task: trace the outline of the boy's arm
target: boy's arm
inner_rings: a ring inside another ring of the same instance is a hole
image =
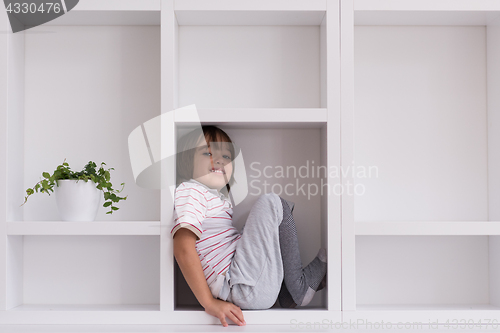
[[[206,308],[214,299],[206,281],[198,254],[196,250],[196,244],[197,236],[191,231],[185,228],[180,228],[174,235],[174,255],[185,278],[189,286],[202,306]]]
[[[240,308],[229,302],[213,298],[212,294],[207,284],[195,246],[197,237],[193,232],[185,228],[180,228],[174,235],[174,254],[182,272],[189,286],[202,306],[204,307],[206,312],[211,315],[217,317],[226,328],[228,325],[225,319],[227,317],[240,326],[246,325],[243,314]]]

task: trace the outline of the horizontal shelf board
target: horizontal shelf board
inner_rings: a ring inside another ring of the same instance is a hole
[[[361,222],[355,222],[355,235],[500,235],[500,221],[402,221],[380,222]]]
[[[365,305],[361,304],[356,306],[356,311],[451,311],[480,310],[493,310],[497,311],[500,310],[500,306],[496,306],[489,304],[425,304],[421,305],[417,304],[386,305],[381,304],[371,305]]]
[[[84,304],[80,305],[66,304],[23,304],[7,311],[160,311],[160,304],[113,304],[109,305],[93,304],[86,305]]]
[[[251,1],[241,0],[184,0],[182,1],[174,1],[174,10],[177,11],[181,10],[186,11],[268,11],[317,11],[326,10],[326,0],[253,0]]]
[[[71,325],[59,325],[55,326],[39,325],[32,325],[28,328],[23,325],[10,325],[0,326],[0,332],[19,333],[44,333],[48,332],[55,333],[83,333],[105,333],[128,332],[135,333],[139,332],[144,333],[156,333],[161,332],[165,333],[170,332],[174,333],[179,332],[190,332],[194,333],[207,332],[232,332],[236,330],[243,332],[260,332],[264,333],[275,332],[285,333],[305,332],[309,332],[309,330],[298,330],[297,326],[292,327],[290,324],[286,325],[274,325],[270,327],[267,325],[251,324],[247,323],[247,326],[240,328],[236,328],[236,325],[231,324],[225,329],[219,322],[218,324],[204,325],[195,325],[191,324],[177,325],[150,325],[146,324],[138,325],[97,325],[93,327],[85,326],[84,328]],[[323,331],[323,329],[318,329],[318,331]]]
[[[276,305],[268,309],[262,310],[251,310],[254,311],[260,311],[269,312],[280,313],[284,312],[289,313],[289,311],[296,311],[300,308],[300,311],[316,311],[325,313],[329,311],[323,307],[315,306],[307,306],[301,307],[297,309],[290,309],[282,308]],[[199,305],[193,305],[191,306],[187,305],[182,306],[178,306],[174,311],[176,314],[181,313],[190,313],[200,311],[201,313],[205,309]]]
[[[320,128],[324,127],[327,123],[303,122],[305,123],[290,122],[286,123],[276,122],[218,122],[210,121],[212,122],[202,121],[202,125],[211,125],[220,126],[224,128],[239,129],[295,129],[293,128],[299,129]],[[189,123],[178,123],[180,127],[189,125]],[[192,125],[194,123],[190,123]]]
[[[60,17],[44,24],[44,26],[80,25],[83,26],[108,25],[155,25],[159,26],[161,21],[161,4],[160,0],[85,0],[78,3],[71,11]]]
[[[406,329],[411,328],[416,328],[413,330],[419,330],[423,328],[437,328],[436,324],[443,325],[466,324],[477,323],[486,324],[489,319],[490,326],[487,328],[493,330],[491,324],[494,324],[497,331],[500,320],[500,307],[494,306],[487,304],[430,304],[426,305],[357,305],[355,311],[343,311],[343,322],[357,322],[363,328],[366,323],[371,323],[384,321],[384,323],[392,323],[392,327],[383,326],[384,328],[391,329],[396,329],[398,323],[403,323],[403,329],[405,323],[413,323],[416,327],[406,326]],[[472,328],[471,326],[467,327],[462,326],[462,328]],[[486,325],[480,328],[486,329]],[[429,327],[430,322],[433,326]]]
[[[423,0],[409,1],[387,0],[354,0],[354,25],[420,25],[427,26],[431,25],[444,26],[462,25],[483,26],[493,23],[500,15],[500,3],[495,0]]]
[[[160,304],[105,305],[93,304],[86,305],[82,304],[59,305],[45,304],[36,305],[24,304],[6,311],[0,319],[0,323],[51,324],[55,323],[62,324],[72,323],[77,324],[118,324],[122,323],[137,324],[184,324],[188,322],[192,324],[201,325],[211,324],[215,328],[220,329],[220,321],[204,312],[202,308],[195,311],[160,311]],[[287,309],[282,308],[259,310],[243,310],[248,329],[256,324],[288,325],[293,321],[318,321],[327,318],[337,321],[341,321],[341,312],[315,308],[305,308]],[[71,311],[71,317],[66,316],[67,311]],[[232,322],[228,320],[229,325]]]
[[[327,123],[327,108],[290,108],[262,109],[258,108],[238,109],[226,108],[228,109],[197,109],[200,122],[204,123],[217,124],[227,127],[244,128],[320,128]],[[177,125],[192,125],[197,124],[198,120],[189,113],[176,112],[175,117],[175,121]]]
[[[102,25],[111,26],[126,26],[145,25],[160,26],[161,19],[161,15],[159,11],[142,11],[138,12],[122,11],[78,11],[74,12],[73,10],[68,13],[58,18],[44,24],[44,26],[98,26]]]
[[[497,10],[500,11],[500,3],[496,0],[407,0],[403,1],[399,0],[353,0],[354,10],[389,11],[493,11]]]
[[[161,11],[161,0],[85,0],[83,1],[79,1],[72,11],[138,11]]]
[[[500,16],[500,12],[484,12],[434,11],[355,11],[354,16],[354,25],[401,25],[406,26],[410,25],[429,26],[486,26],[492,23]]]
[[[255,25],[259,26],[266,25],[312,25],[317,26],[321,25],[325,15],[325,11],[308,11],[304,12],[296,11],[257,11],[253,10],[245,11],[229,10],[225,11],[199,10],[176,10],[177,23],[182,26],[185,25],[195,26],[226,25],[235,25],[242,26]]]
[[[274,325],[271,327],[268,325],[248,323],[245,327],[240,328],[228,321],[229,327],[225,328],[219,323],[200,325],[189,324],[165,325],[152,325],[148,324],[134,325],[99,325],[79,327],[74,325],[30,325],[29,328],[24,325],[0,325],[0,332],[19,333],[45,333],[49,332],[54,333],[80,333],[84,332],[89,333],[108,333],[126,332],[135,333],[139,332],[144,333],[156,333],[161,332],[165,333],[170,332],[174,333],[179,332],[190,332],[194,333],[207,332],[231,332],[235,331],[246,332],[260,332],[264,333],[275,332],[285,333],[306,332],[310,332],[310,330],[298,329],[298,326],[291,326],[290,324],[278,325]],[[317,331],[323,331],[323,329],[317,329]],[[306,327],[304,325],[299,327]],[[484,327],[481,332],[485,330]]]
[[[21,221],[15,222],[7,222],[7,235],[160,235],[160,221],[120,221],[106,222],[102,221],[84,222],[54,221],[31,221],[27,222]]]
[[[273,325],[288,324],[290,328],[290,323],[292,323],[321,321],[327,318],[336,321],[340,321],[341,317],[341,311],[331,311],[324,309],[312,308],[308,309],[299,307],[293,309],[273,308],[262,310],[242,310],[247,326],[245,329],[253,327],[254,324],[262,324]],[[213,320],[207,316],[203,309],[196,311],[181,311],[175,310],[171,316],[182,322],[199,323],[206,322],[206,319]],[[211,321],[216,325],[221,323],[216,321]],[[271,331],[276,332],[273,328]],[[294,329],[297,330],[297,325]]]

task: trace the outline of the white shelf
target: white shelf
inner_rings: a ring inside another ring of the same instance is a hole
[[[360,10],[355,12],[354,17],[354,21],[357,26],[370,25],[393,26],[391,25],[412,26],[418,25],[423,26],[485,26],[499,17],[500,13],[482,12],[473,11],[469,12],[458,12],[452,11],[432,12],[422,11],[418,12],[408,11],[398,11],[376,12]]]
[[[197,332],[208,331],[220,332],[222,328],[220,321],[216,318],[208,314],[202,309],[190,311],[174,311],[174,313],[168,313],[164,311],[159,311],[158,305],[150,305],[92,305],[88,306],[72,305],[23,305],[19,307],[5,312],[0,319],[0,325],[9,325],[20,321],[25,325],[41,324],[46,325],[54,324],[61,325],[85,325],[86,329],[93,325],[108,325],[118,322],[127,325],[141,325],[140,332],[143,327],[149,325],[182,325],[181,331],[185,331],[186,323],[197,326]],[[291,324],[302,322],[317,322],[326,319],[341,323],[341,312],[332,312],[324,310],[292,309],[267,309],[265,310],[242,310],[247,325],[244,330],[249,331],[258,330],[263,324],[267,328],[266,332],[270,332],[269,327],[275,332],[275,328],[280,327],[292,329]],[[227,317],[227,322],[232,327],[237,326]],[[58,330],[49,330],[53,332]],[[4,327],[0,326],[0,330]]]
[[[236,109],[228,108],[226,109],[198,109],[199,122],[210,124],[218,124],[232,128],[322,128],[327,123],[327,110],[323,108],[271,108],[267,109],[261,108],[246,108]],[[198,123],[198,119],[191,113],[176,112],[175,117],[175,121],[177,125],[188,125]]]
[[[403,0],[353,0],[353,9],[356,11],[364,10],[375,11],[457,11],[500,11],[500,3],[495,0]]]
[[[500,235],[500,221],[391,221],[389,222],[356,222],[356,235]]]
[[[86,333],[106,333],[127,332],[156,333],[161,332],[166,333],[191,332],[195,333],[204,332],[220,332],[223,330],[240,330],[246,332],[264,333],[275,332],[285,333],[288,332],[293,333],[297,332],[298,326],[291,326],[290,324],[274,325],[270,326],[261,324],[248,324],[243,328],[239,328],[235,324],[228,322],[230,326],[227,328],[222,327],[220,323],[200,325],[193,324],[159,325],[151,325],[147,324],[135,325],[86,325],[84,329]],[[71,325],[0,325],[0,330],[11,333],[81,333],[83,328],[77,326]]]
[[[178,24],[182,26],[195,25],[201,25],[205,26],[216,25],[233,25],[244,26],[248,25],[257,26],[262,26],[269,25],[274,26],[297,25],[305,25],[320,26],[326,12],[322,11],[295,12],[287,11],[250,12],[234,11],[195,11],[176,10],[176,16]]]
[[[374,304],[376,305],[368,304],[358,304],[356,310],[359,311],[450,311],[454,311],[483,310],[500,310],[500,306],[496,306],[489,304],[409,304]]]
[[[384,322],[384,328],[396,330],[421,329],[438,329],[438,327],[444,329],[460,328],[465,329],[497,330],[500,326],[500,307],[487,304],[468,304],[418,305],[358,305],[355,311],[343,311],[343,322],[354,321],[361,325],[368,323],[375,324]],[[482,327],[476,326],[473,327],[474,323],[481,323]],[[391,323],[392,327],[385,326]],[[489,323],[489,326],[484,325]],[[449,325],[448,327],[442,325]]]
[[[21,221],[17,222],[7,222],[7,235],[161,235],[160,221],[115,221],[111,222],[107,221],[79,222],[55,221],[36,221],[24,222]]]
[[[159,26],[161,19],[161,0],[85,0],[79,2],[74,8],[64,15],[43,25],[45,26],[78,25],[92,26],[101,25],[154,25]]]
[[[282,12],[290,12],[325,11],[327,8],[327,2],[323,0],[279,0],[275,1],[263,0],[255,0],[251,1],[241,0],[185,0],[174,2],[174,11],[197,11],[214,12],[218,11],[223,12],[229,12],[236,11],[247,12],[251,15],[257,12],[265,12],[269,11]]]
[[[460,0],[456,1],[442,0],[436,1],[428,0],[422,1],[366,0],[354,0],[354,25],[402,25],[409,26],[413,25],[430,26],[454,26],[458,25],[467,26],[488,25],[500,16],[500,2],[493,0],[482,0],[476,1]]]
[[[260,0],[252,1],[210,0],[206,1],[200,0],[175,1],[174,6],[175,15],[179,26],[190,25],[201,25],[205,26],[216,25],[236,25],[240,26],[251,25],[258,25],[262,26],[269,25],[311,25],[320,26],[323,20],[326,12],[326,1],[320,0],[286,0],[272,1]]]
[[[108,12],[119,11],[128,11],[132,12],[147,11],[153,11],[160,12],[161,8],[161,0],[86,0],[82,1],[79,1],[77,5],[72,9],[78,12],[85,11],[92,12],[92,13],[104,11]]]
[[[159,304],[120,304],[112,305],[96,304],[82,305],[60,304],[24,304],[11,309],[8,311],[23,311],[21,312],[31,311],[97,311],[160,311]]]
[[[160,13],[156,11],[126,12],[113,11],[103,12],[72,11],[54,20],[43,25],[46,26],[99,26],[103,25],[116,26],[120,26],[124,25],[131,26],[139,26],[143,25],[158,26],[160,25]],[[31,32],[28,29],[27,32]]]

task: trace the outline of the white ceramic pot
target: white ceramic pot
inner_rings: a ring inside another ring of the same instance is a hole
[[[53,187],[60,216],[63,221],[94,221],[96,217],[101,200],[102,192],[96,188],[96,183],[90,180],[86,182],[82,180],[58,180],[58,186]]]

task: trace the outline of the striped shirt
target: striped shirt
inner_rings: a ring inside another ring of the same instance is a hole
[[[177,187],[174,197],[174,226],[171,231],[172,236],[181,228],[187,228],[197,236],[196,248],[206,280],[214,298],[218,297],[223,284],[225,274],[228,270],[234,256],[236,245],[241,236],[237,229],[232,225],[232,204],[223,194],[191,178],[190,180],[182,183]]]

